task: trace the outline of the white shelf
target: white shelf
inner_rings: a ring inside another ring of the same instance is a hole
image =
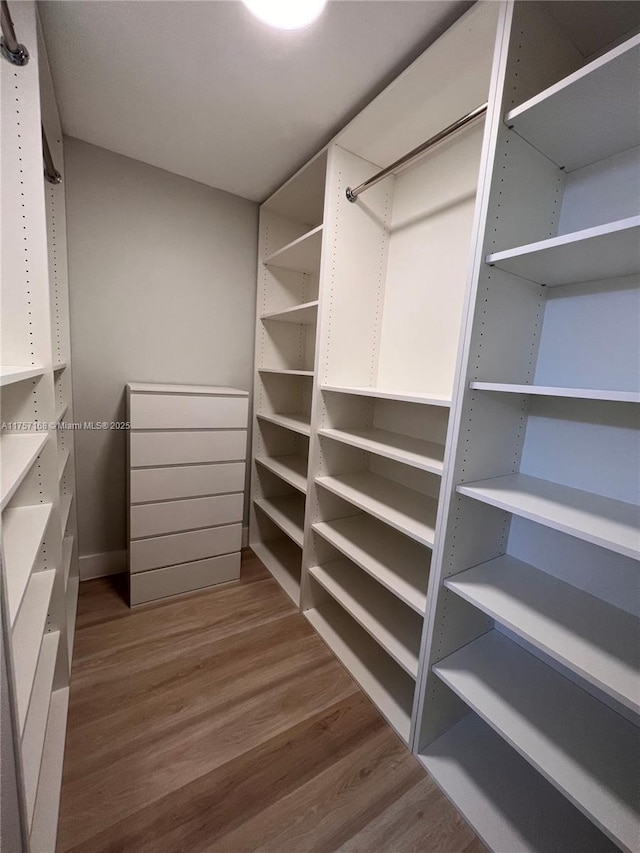
[[[314,371],[312,370],[293,369],[265,368],[261,367],[257,369],[259,373],[263,373],[284,375],[308,377],[314,377]]]
[[[433,498],[368,471],[336,476],[323,476],[316,479],[316,483],[366,512],[424,545],[432,547],[434,542],[437,501]]]
[[[0,387],[43,375],[46,368],[40,367],[17,365],[4,365],[0,367]]]
[[[320,607],[305,611],[305,616],[338,659],[404,741],[408,743],[410,735],[410,719],[413,701],[414,683],[340,606],[329,600]]]
[[[313,524],[313,530],[333,546],[419,614],[424,615],[426,610],[426,595],[431,554],[424,547],[367,515],[362,514]]]
[[[483,842],[496,853],[616,853],[617,848],[561,794],[474,714],[469,714],[433,743],[418,757],[433,779],[462,814]]]
[[[310,574],[414,680],[418,676],[418,658],[422,628],[422,619],[386,591],[366,574],[346,560],[341,559],[308,569]]]
[[[447,407],[451,407],[451,398],[440,395],[436,395],[420,392],[398,391],[391,389],[385,389],[362,386],[340,386],[325,384],[320,387],[324,391],[392,400],[404,402],[411,402],[420,404]]]
[[[60,633],[56,631],[44,635],[40,651],[29,710],[22,739],[22,753],[25,782],[25,794],[29,826],[32,821],[44,744]]]
[[[67,362],[59,362],[53,365],[53,372],[56,373],[60,372],[65,369],[68,365]]]
[[[318,430],[319,435],[324,436],[343,443],[438,475],[442,475],[443,467],[444,447],[435,443],[393,432],[376,428],[362,429],[337,429],[323,428]]]
[[[278,526],[297,546],[302,547],[304,535],[304,500],[296,495],[291,496],[254,499],[254,504]]]
[[[323,226],[319,225],[300,237],[270,255],[264,260],[264,264],[290,270],[306,273],[318,273],[320,265]]]
[[[273,457],[256,457],[255,461],[273,473],[285,482],[291,485],[302,493],[306,494],[307,488],[307,473],[308,461],[306,457],[301,455],[285,455]]]
[[[254,543],[250,547],[267,568],[297,607],[300,603],[301,549],[287,538],[283,537]]]
[[[457,492],[602,547],[635,559],[640,559],[640,533],[639,526],[640,512],[638,506],[522,474],[515,474],[458,486]]]
[[[442,680],[549,781],[627,853],[635,853],[640,835],[640,815],[634,806],[637,796],[640,767],[640,736],[635,726],[498,632],[491,631],[433,666],[437,675]]]
[[[51,851],[55,850],[62,779],[66,725],[69,696],[69,688],[65,687],[52,693],[36,802],[31,832],[31,850],[36,851]]]
[[[63,538],[62,549],[62,560],[64,583],[65,592],[68,587],[74,540],[73,534]]]
[[[516,634],[630,709],[640,712],[640,620],[600,599],[508,555],[504,555],[449,578],[444,582],[448,588]]]
[[[5,570],[5,578],[8,606],[9,623],[12,627],[18,612],[51,515],[52,503],[47,503],[6,509],[2,517]]]
[[[290,308],[261,315],[262,321],[273,321],[290,323],[304,325],[315,325],[317,321],[318,300],[307,302]]]
[[[594,280],[606,280],[640,272],[640,215],[491,254],[486,257],[486,263],[534,282],[550,286],[559,286]]]
[[[69,521],[71,506],[73,499],[73,494],[65,494],[60,497],[61,535],[64,537],[65,532]]]
[[[585,388],[531,385],[521,384],[472,381],[469,385],[470,390],[474,390],[533,395],[614,402],[640,403],[640,393],[631,391],[589,389]]]
[[[12,632],[12,642],[16,682],[16,700],[20,733],[23,732],[31,695],[55,578],[55,570],[51,569],[32,574],[26,590],[23,602]]]
[[[65,415],[69,407],[69,403],[65,403],[58,407],[56,411],[56,423],[60,423]]]
[[[42,450],[48,438],[48,432],[39,432],[34,434],[5,434],[0,440],[0,455],[2,460],[1,471],[1,508],[4,509]]]
[[[571,171],[626,150],[638,144],[638,94],[637,77],[640,64],[640,36],[635,36],[529,100],[507,114],[504,122],[559,166]]]
[[[68,660],[72,660],[73,643],[74,639],[80,579],[77,576],[70,579],[66,594],[66,616],[67,642]]]
[[[58,480],[61,481],[66,467],[70,458],[70,451],[66,450],[58,456]]]
[[[310,436],[310,422],[308,416],[298,413],[275,414],[267,413],[259,413],[255,416],[260,420],[263,420],[306,436]]]

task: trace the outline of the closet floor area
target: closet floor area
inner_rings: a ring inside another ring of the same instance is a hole
[[[484,847],[340,665],[251,551],[243,552],[242,580],[215,589],[130,610],[124,600],[124,575],[88,581],[80,585],[57,851],[128,853],[179,853],[264,851],[302,853],[337,851],[352,853],[484,853]]]

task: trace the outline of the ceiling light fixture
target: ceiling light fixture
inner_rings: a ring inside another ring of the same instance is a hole
[[[326,0],[243,0],[244,5],[259,19],[271,26],[282,29],[289,30],[300,29],[307,26],[317,19],[326,5]]]

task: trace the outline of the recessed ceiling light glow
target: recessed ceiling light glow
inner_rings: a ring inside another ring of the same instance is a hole
[[[246,7],[258,18],[265,23],[278,28],[288,30],[300,29],[312,23],[321,13],[326,4],[326,0],[242,0]]]

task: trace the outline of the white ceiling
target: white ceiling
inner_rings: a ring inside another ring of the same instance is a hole
[[[317,150],[471,4],[461,0],[333,0],[313,27],[297,32],[276,31],[258,22],[238,0],[118,0],[44,0],[39,6],[65,134],[247,198],[262,201]]]

